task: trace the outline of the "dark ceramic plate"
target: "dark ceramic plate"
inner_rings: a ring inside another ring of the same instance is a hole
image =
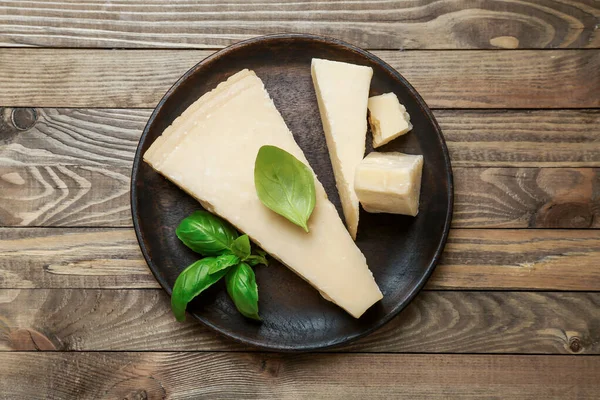
[[[275,35],[248,40],[222,50],[200,62],[177,81],[160,102],[150,118],[141,138],[133,166],[131,196],[133,219],[138,240],[147,263],[162,287],[170,293],[177,276],[188,265],[198,259],[198,255],[189,250],[176,238],[175,229],[183,218],[201,207],[196,201],[155,172],[142,161],[142,154],[172,121],[199,97],[233,74],[244,68],[253,69],[263,81],[272,98],[341,215],[341,208],[323,132],[310,72],[311,59],[315,57],[370,66],[374,71],[370,95],[394,92],[410,114],[414,130],[377,150],[424,154],[424,165],[419,216],[415,218],[397,215],[367,213],[361,210],[357,244],[364,254],[385,297],[359,319],[355,319],[333,304],[323,299],[316,290],[278,262],[272,260],[269,267],[256,267],[256,273],[259,286],[261,323],[247,320],[238,313],[229,299],[222,283],[217,284],[189,305],[189,311],[204,324],[232,339],[266,349],[287,351],[312,350],[338,345],[365,335],[380,327],[400,312],[423,286],[435,267],[445,244],[451,219],[453,199],[452,173],[447,149],[436,121],[421,97],[397,71],[372,54],[337,40],[307,35]],[[367,151],[372,151],[370,133],[367,138]]]

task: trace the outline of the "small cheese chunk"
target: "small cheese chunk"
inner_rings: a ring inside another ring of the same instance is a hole
[[[373,147],[377,148],[410,131],[413,127],[410,121],[410,117],[404,106],[400,104],[397,96],[393,93],[387,93],[381,95],[372,97],[368,99],[369,121],[373,137]]]
[[[348,229],[353,238],[356,238],[359,215],[359,203],[353,187],[354,177],[356,167],[364,157],[367,126],[366,118],[369,89],[373,72],[372,68],[358,65],[320,59],[313,59],[311,71],[312,77],[331,161]]]
[[[333,204],[328,200],[323,187],[315,176],[316,204],[308,223],[310,232],[305,231],[264,206],[258,198],[254,184],[254,164],[259,148],[264,145],[274,145],[287,151],[309,166],[308,162],[259,78],[252,71],[242,70],[196,101],[174,121],[144,154],[144,160],[160,173],[198,200],[207,209],[225,218],[274,257],[282,262],[317,289],[325,298],[335,303],[357,318],[383,297],[367,265],[365,257],[349,235]]]
[[[384,153],[372,152],[365,158],[357,168],[355,180],[355,189],[361,203],[366,211],[374,213],[389,213],[416,216],[418,212],[423,162],[423,155],[409,155],[397,152]]]

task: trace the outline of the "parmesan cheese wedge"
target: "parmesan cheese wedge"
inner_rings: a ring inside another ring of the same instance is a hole
[[[358,65],[320,59],[313,59],[311,71],[328,148],[347,226],[352,237],[356,239],[359,217],[359,202],[354,189],[354,183],[355,169],[364,157],[367,126],[367,107],[370,83],[373,73],[372,68]]]
[[[363,256],[345,228],[333,204],[329,201],[321,184],[315,177],[317,201],[309,222],[309,233],[270,210],[261,203],[255,191],[253,168],[259,148],[264,145],[273,145],[288,151],[308,166],[308,162],[259,78],[252,71],[242,70],[196,101],[154,142],[144,155],[144,160],[156,170],[199,201],[205,208],[229,221],[266,251],[286,265],[320,292],[324,298],[333,302],[357,318],[383,297]]]
[[[363,160],[357,169],[355,180],[355,189],[365,211],[373,213],[390,213],[414,216],[418,215],[423,163],[423,155],[410,155],[397,152],[380,153],[372,152]]]
[[[410,131],[413,127],[410,121],[410,116],[403,105],[399,101],[397,97],[394,93],[387,93],[381,95],[372,97],[368,99],[369,121],[373,138],[373,147],[376,148],[388,143],[392,140]]]

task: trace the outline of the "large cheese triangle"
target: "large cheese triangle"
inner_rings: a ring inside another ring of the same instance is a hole
[[[364,157],[367,126],[367,109],[370,83],[373,72],[372,68],[358,65],[320,59],[312,59],[312,78],[316,93],[327,144],[347,226],[353,238],[356,238],[359,216],[359,201],[354,189],[354,178],[356,168]]]
[[[160,173],[201,202],[204,207],[228,220],[274,257],[278,259],[321,292],[325,298],[332,301],[357,318],[374,303],[381,299],[382,295],[368,267],[364,256],[355,244],[345,228],[335,208],[327,198],[323,187],[315,177],[317,202],[309,223],[309,233],[265,207],[256,196],[253,172],[255,159],[260,147],[269,144],[286,150],[308,165],[305,157],[265,89],[262,82],[252,71],[243,70],[231,77],[191,105],[152,145],[144,155],[144,160]]]

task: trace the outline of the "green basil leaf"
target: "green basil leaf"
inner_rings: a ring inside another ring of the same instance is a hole
[[[316,201],[314,174],[306,165],[289,153],[277,147],[267,145],[260,148],[255,162],[254,179],[257,194],[262,203],[271,210],[281,215],[308,232],[308,220],[314,208]]]
[[[259,248],[256,248],[255,251],[259,256],[266,257],[267,253],[263,250]]]
[[[228,268],[237,264],[241,261],[237,255],[233,254],[222,254],[216,258],[214,263],[210,267],[208,273],[211,275]]]
[[[240,236],[233,242],[231,247],[234,254],[238,256],[241,260],[245,260],[251,253],[251,246],[248,235],[244,235]]]
[[[214,215],[206,211],[196,211],[189,216],[182,220],[176,230],[176,234],[181,241],[192,250],[205,256],[211,256],[218,255],[227,250],[231,251],[231,247],[234,241],[238,236],[237,231],[229,223]]]
[[[258,314],[258,288],[256,283],[254,271],[248,264],[243,262],[230,269],[226,276],[226,281],[227,291],[239,312],[246,317],[257,320],[261,320]]]
[[[261,264],[268,266],[268,261],[266,257],[266,252],[260,249],[257,249],[256,252],[258,254],[249,255],[251,256],[247,257],[245,261],[251,266],[255,266]]]
[[[205,258],[195,262],[186,268],[178,277],[173,288],[171,299],[171,307],[177,321],[185,321],[185,311],[189,302],[203,291],[222,278],[229,271],[225,269],[211,275],[209,271],[216,262],[217,258]]]

